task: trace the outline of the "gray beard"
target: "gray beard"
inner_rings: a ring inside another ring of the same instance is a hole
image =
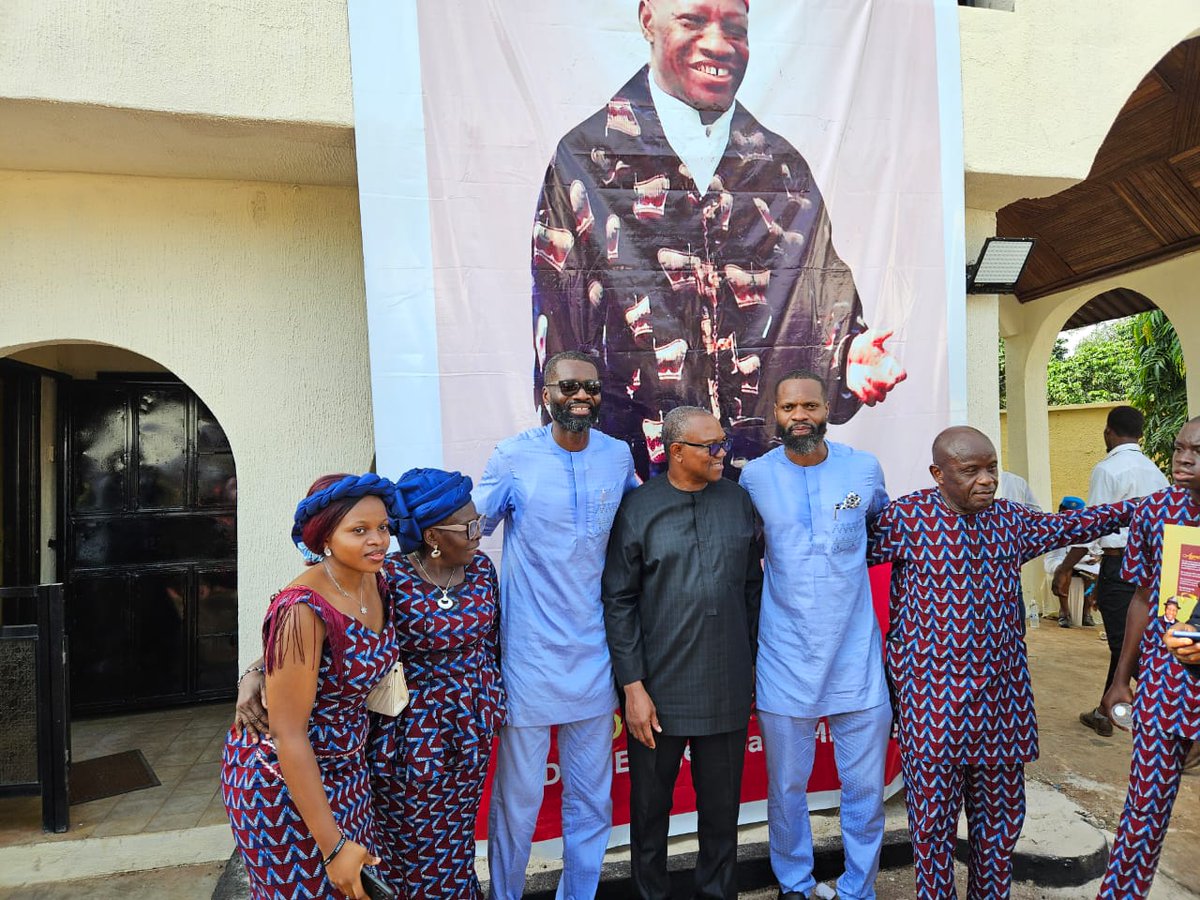
[[[827,428],[827,422],[813,428],[809,434],[803,435],[795,435],[783,428],[777,428],[778,435],[785,448],[801,456],[809,455],[818,449],[824,441]]]
[[[599,415],[599,404],[593,405],[591,413],[585,417],[579,417],[569,413],[568,404],[559,404],[552,401],[548,405],[552,420],[565,431],[572,433],[581,433],[587,431],[592,427],[597,424]]]

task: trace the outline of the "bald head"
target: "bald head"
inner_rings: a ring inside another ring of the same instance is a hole
[[[930,471],[944,500],[953,510],[964,515],[979,512],[992,504],[998,484],[998,463],[994,446],[989,438],[977,429],[965,426],[955,426],[942,431],[934,441]]]
[[[983,452],[988,452],[995,456],[994,446],[989,438],[978,429],[968,426],[954,426],[943,430],[935,439],[932,448],[932,460],[935,465],[942,466],[949,457],[967,455]]]

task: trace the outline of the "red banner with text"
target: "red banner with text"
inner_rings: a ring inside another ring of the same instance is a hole
[[[752,717],[749,726],[741,794],[743,822],[764,820],[767,783],[765,755],[756,717]],[[814,764],[808,790],[810,809],[826,809],[838,806],[840,786],[831,735],[823,718],[817,726]],[[613,845],[626,843],[624,826],[628,826],[630,790],[625,728],[621,716],[614,713],[613,752]],[[546,765],[545,792],[534,835],[535,843],[554,841],[562,836],[561,802],[562,790],[556,735],[552,735],[550,753]],[[686,752],[675,788],[672,811],[672,833],[683,833],[692,829],[681,821],[697,809],[692,788],[689,757]],[[890,565],[870,569],[874,607],[882,632],[887,633]],[[894,737],[890,742],[885,764],[885,783],[889,796],[901,787],[899,746]],[[486,840],[487,815],[481,811],[477,827],[477,839]],[[485,812],[489,801],[492,775],[489,771],[482,807]]]

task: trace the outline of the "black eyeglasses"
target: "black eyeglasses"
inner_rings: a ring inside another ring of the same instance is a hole
[[[585,390],[587,394],[594,396],[600,394],[602,386],[601,381],[596,379],[585,380],[573,379],[567,379],[552,383],[546,383],[546,387],[556,387],[565,395],[572,395],[578,392],[581,387]]]
[[[685,441],[678,441],[675,443],[680,443],[688,446],[707,449],[708,453],[711,457],[717,457],[722,451],[729,453],[732,447],[732,440],[727,438],[720,441],[705,443],[700,443]]]
[[[479,517],[464,524],[446,525],[435,525],[431,527],[441,530],[460,532],[465,532],[467,541],[479,539],[482,534],[482,525],[485,517],[481,514]]]

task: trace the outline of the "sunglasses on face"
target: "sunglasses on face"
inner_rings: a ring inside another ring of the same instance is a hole
[[[721,441],[706,443],[700,443],[685,441],[677,441],[688,446],[707,449],[708,454],[712,457],[716,457],[723,451],[726,453],[730,452],[732,445],[732,441],[727,438]]]
[[[552,383],[547,383],[546,387],[556,387],[565,395],[573,395],[577,393],[581,387],[585,390],[587,394],[594,396],[600,394],[602,385],[600,380],[593,379],[587,380],[571,379],[567,379]]]
[[[464,531],[468,541],[476,540],[480,538],[482,534],[482,525],[485,517],[482,515],[464,524],[444,525],[440,525],[430,526],[436,529],[463,533]]]

